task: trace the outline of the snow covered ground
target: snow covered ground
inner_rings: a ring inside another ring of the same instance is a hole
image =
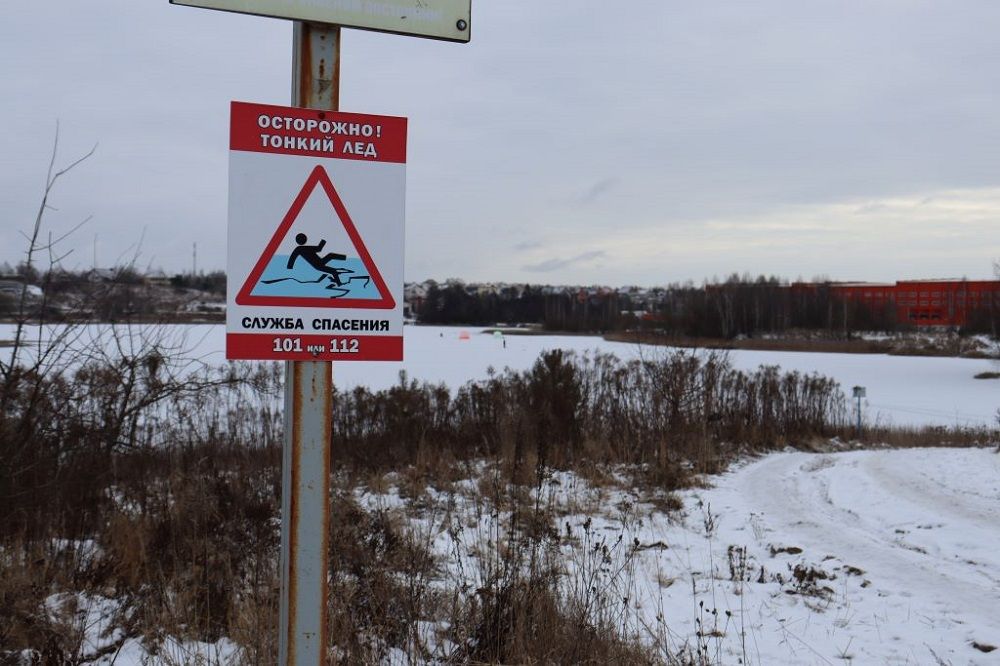
[[[1000,402],[1000,380],[974,380],[975,374],[1000,370],[997,361],[956,358],[754,351],[738,350],[729,353],[732,362],[740,369],[752,370],[762,365],[776,365],[787,371],[815,372],[835,378],[848,394],[854,385],[866,386],[868,398],[863,405],[863,417],[868,424],[965,426],[994,423]],[[609,342],[598,337],[561,335],[507,336],[505,346],[491,335],[480,334],[481,330],[451,327],[406,326],[404,363],[336,363],[334,376],[337,387],[346,388],[363,385],[378,389],[397,383],[401,369],[414,379],[458,386],[470,380],[485,378],[489,368],[528,369],[543,350],[562,349],[583,352],[597,350],[614,353],[622,358],[653,357],[664,352],[661,348]],[[137,326],[130,330],[142,340],[128,335],[126,347],[137,349],[150,340],[162,337],[170,348],[185,351],[187,356],[210,365],[224,364],[224,327],[219,325]],[[81,327],[73,343],[83,350],[114,349],[124,337],[110,335],[107,325]],[[10,325],[0,325],[0,340],[12,338]],[[462,330],[471,332],[469,340],[458,339]],[[0,354],[9,354],[9,349],[0,347]]]
[[[91,666],[213,666],[238,662],[239,647],[224,637],[215,643],[192,641],[181,641],[169,636],[165,637],[155,654],[151,654],[140,638],[126,638],[120,626],[121,607],[117,601],[96,595],[77,593],[59,593],[48,598],[45,603],[47,612],[52,619],[61,621],[67,629],[66,641],[76,643],[76,664]],[[42,663],[38,654],[26,649],[19,656],[23,664]]]
[[[861,664],[1000,664],[1000,651],[983,652],[1000,641],[1000,454],[978,448],[858,451],[829,454],[775,453],[712,480],[716,487],[687,494],[687,519],[683,525],[669,525],[653,517],[641,530],[640,541],[663,540],[669,547],[646,560],[646,571],[676,566],[682,584],[687,570],[706,605],[733,613],[718,647],[728,664],[745,653],[750,664],[829,664],[850,661]],[[692,630],[690,585],[671,586],[665,590],[648,585],[646,603],[662,600],[668,618],[687,617],[687,631]],[[731,576],[732,546],[746,549],[746,574],[739,583]],[[709,522],[715,534],[706,534]]]
[[[556,473],[540,492],[558,517],[567,584],[576,585],[573,571],[582,572],[615,603],[625,603],[623,621],[635,635],[669,655],[699,651],[713,663],[778,665],[845,664],[1000,664],[1000,595],[1000,454],[987,449],[908,449],[828,453],[776,452],[709,479],[713,487],[683,493],[682,513],[663,513],[649,495],[605,485],[594,486],[569,473]],[[422,528],[433,533],[428,540],[456,581],[478,586],[484,539],[501,532],[506,520],[476,512],[474,482],[452,495],[428,490],[442,523],[430,518]],[[373,507],[404,507],[406,503],[392,491],[387,495],[363,495],[362,502]],[[588,557],[600,543],[610,546],[609,573],[603,575]]]
[[[704,656],[708,663],[789,666],[848,664],[932,664],[988,666],[1000,663],[1000,455],[994,449],[934,449],[848,451],[831,453],[778,452],[742,464],[709,480],[711,487],[682,492],[683,510],[667,513],[660,509],[654,491],[623,488],[614,483],[592,484],[566,471],[552,474],[538,491],[561,533],[560,557],[567,588],[592,587],[621,610],[615,612],[628,631],[667,657],[691,652]],[[359,489],[357,499],[368,508],[401,512],[442,563],[438,584],[480,586],[484,558],[493,552],[486,543],[502,534],[509,519],[490,510],[475,479],[456,483],[449,492],[428,488],[418,506],[400,496],[398,487],[379,494]],[[52,612],[76,612],[82,637],[81,652],[96,664],[227,663],[240,649],[225,638],[214,644],[168,641],[159,658],[148,655],[139,640],[129,639],[119,651],[105,647],[119,635],[111,623],[116,603],[100,598],[57,594],[48,601]],[[430,646],[438,625],[425,622]],[[399,652],[389,663],[407,664],[405,653]]]

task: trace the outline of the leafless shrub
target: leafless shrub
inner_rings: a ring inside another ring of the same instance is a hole
[[[340,492],[335,496],[331,520],[331,542],[337,545],[330,550],[330,576],[332,581],[329,599],[330,639],[342,663],[378,663],[385,660],[393,647],[416,659],[427,659],[431,653],[419,630],[420,622],[434,620],[437,602],[443,593],[429,585],[435,579],[436,563],[426,549],[419,545],[399,516],[385,510],[365,511],[346,493]]]
[[[361,388],[336,396],[334,423],[336,457],[369,468],[396,467],[412,462],[413,451],[430,444],[436,452],[447,451],[455,459],[502,456],[511,461],[530,457],[544,466],[567,467],[590,461],[645,465],[657,478],[679,484],[688,475],[684,468],[692,462],[697,471],[715,471],[742,448],[773,449],[839,433],[845,421],[844,399],[837,383],[824,377],[781,372],[773,367],[746,373],[733,369],[724,356],[678,351],[656,359],[626,362],[606,354],[582,357],[555,350],[545,354],[526,372],[507,371],[480,382],[470,382],[452,395],[445,387],[419,384],[402,378],[397,387],[376,393]]]
[[[520,481],[526,475],[500,462],[483,479],[487,488],[482,497],[487,503],[487,514],[478,519],[485,531],[473,546],[478,564],[473,594],[457,598],[448,635],[455,647],[447,656],[448,663],[561,663],[599,664],[614,663],[645,664],[658,663],[655,650],[644,644],[629,629],[625,621],[631,588],[633,545],[623,543],[621,532],[615,540],[597,535],[589,520],[576,531],[567,524],[564,532],[556,527],[556,504],[544,495],[546,475],[541,466],[534,471],[534,487],[527,491]]]

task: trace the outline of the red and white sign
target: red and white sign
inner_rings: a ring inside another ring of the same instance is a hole
[[[403,248],[405,193],[406,119],[234,102],[231,114],[227,326],[226,358],[231,359],[280,360],[402,360]]]

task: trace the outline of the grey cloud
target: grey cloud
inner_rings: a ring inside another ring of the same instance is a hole
[[[536,249],[540,248],[543,245],[537,241],[521,241],[512,246],[514,250],[520,251],[524,251]]]
[[[617,187],[619,183],[619,178],[615,177],[609,177],[598,181],[592,185],[578,198],[577,203],[583,205],[589,204],[593,203],[604,195]]]
[[[603,251],[588,251],[567,259],[551,258],[535,264],[524,265],[521,269],[530,272],[552,272],[596,260],[607,258],[607,253]]]

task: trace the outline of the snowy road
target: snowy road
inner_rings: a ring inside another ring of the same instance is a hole
[[[719,606],[739,608],[752,650],[722,638],[723,664],[745,654],[749,663],[776,664],[1000,664],[1000,645],[1000,454],[986,449],[914,449],[885,451],[859,451],[830,454],[778,453],[750,463],[717,479],[713,488],[689,495],[686,535],[666,526],[664,536],[683,543],[684,557],[715,574],[708,580],[698,581],[706,599],[710,591]],[[750,564],[746,582],[735,583],[726,568],[728,546],[746,547]],[[707,541],[693,538],[703,520],[697,507],[708,507],[717,517],[717,532]],[[821,572],[816,580],[795,581],[794,568]],[[690,608],[690,599],[676,598],[676,608]]]

